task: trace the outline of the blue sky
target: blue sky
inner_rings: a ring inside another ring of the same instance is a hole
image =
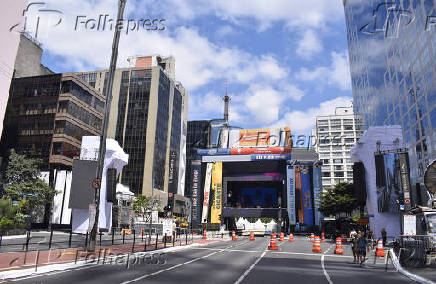
[[[128,0],[125,19],[165,19],[165,31],[147,31],[142,29],[122,35],[118,65],[127,66],[127,57],[135,55],[148,55],[152,54],[173,55],[176,59],[176,79],[182,82],[189,94],[189,120],[221,117],[223,108],[221,98],[225,93],[225,81],[229,81],[229,93],[232,98],[230,119],[232,124],[248,128],[290,125],[295,134],[309,134],[317,115],[331,114],[336,106],[351,105],[351,88],[347,55],[346,31],[342,0],[209,0],[162,0],[153,2],[142,0]],[[98,69],[107,69],[113,32],[85,29],[83,24],[74,30],[77,16],[83,16],[87,19],[98,19],[99,14],[108,14],[116,18],[116,0],[93,0],[85,1],[63,0],[46,0],[46,8],[62,11],[62,21],[58,26],[53,25],[56,15],[42,17],[38,39],[42,42],[44,50],[43,63],[56,72],[84,71]],[[35,9],[28,14],[28,25],[31,32],[37,15],[42,13]]]

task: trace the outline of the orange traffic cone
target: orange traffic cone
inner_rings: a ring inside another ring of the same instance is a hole
[[[294,242],[294,238],[292,232],[289,237],[289,242]]]
[[[279,241],[282,242],[284,241],[284,233],[282,232],[281,231]]]
[[[336,247],[334,253],[334,254],[338,254],[343,255],[344,253],[344,251],[342,247],[342,240],[339,236],[336,240]]]
[[[314,241],[314,236],[315,238],[314,233],[311,233],[310,238],[310,240],[309,241],[313,243]]]
[[[232,240],[234,241],[238,240],[237,239],[235,232],[236,231],[232,231]]]
[[[376,251],[376,257],[385,257],[385,253],[383,247],[383,243],[381,239],[379,239],[377,244]]]
[[[207,239],[206,232],[206,230],[203,230],[203,234],[202,239],[205,240]]]
[[[142,226],[139,234],[139,236],[143,236],[144,235],[143,232],[143,228]]]
[[[252,241],[255,241],[254,232],[250,232],[250,239],[248,240]]]
[[[325,234],[323,233],[321,233],[321,242],[324,243],[326,242],[325,238]]]
[[[268,249],[269,250],[278,250],[278,247],[276,242],[276,238],[275,234],[271,234],[270,246],[269,244]]]
[[[321,246],[320,242],[321,243],[320,239],[317,235],[314,240],[313,249],[312,247],[312,252],[317,253],[321,253],[322,251]]]

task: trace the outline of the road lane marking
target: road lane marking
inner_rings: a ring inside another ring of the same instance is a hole
[[[266,253],[267,251],[265,250],[255,262],[245,271],[235,283],[236,284],[237,284],[241,283],[244,279],[251,271],[255,266],[263,257]]]
[[[157,271],[153,273],[144,275],[140,277],[130,280],[122,282],[120,283],[122,284],[126,284],[134,282],[153,276],[157,275],[166,271],[169,271],[182,266],[185,265],[195,262],[199,260],[204,259],[221,252],[228,251],[229,248],[236,247],[249,243],[247,242],[243,242],[245,243],[235,244],[211,253],[204,256],[193,259],[189,261],[172,266],[168,268]]]
[[[326,270],[324,261],[325,255],[333,246],[333,244],[322,254],[321,259],[321,266],[323,270],[323,272],[329,284],[333,284],[333,283],[330,277],[327,272],[327,270]]]

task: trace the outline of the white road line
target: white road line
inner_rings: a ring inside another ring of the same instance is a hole
[[[248,242],[245,242],[240,244],[234,245],[232,245],[218,251],[213,252],[207,255],[193,259],[189,261],[175,265],[165,269],[160,270],[150,274],[144,275],[140,277],[130,280],[122,282],[121,284],[126,284],[138,281],[147,278],[151,276],[154,276],[166,271],[169,271],[178,267],[192,263],[202,259],[204,259],[221,252],[228,251],[229,248],[240,246],[245,244]]]
[[[321,264],[323,271],[324,274],[329,284],[333,284],[333,281],[332,283],[331,279],[326,270],[325,267],[324,261],[325,255],[333,246],[333,244],[322,254],[321,259]]]
[[[263,257],[266,253],[266,251],[264,251],[257,260],[253,263],[235,283],[236,284],[237,284],[241,283],[244,279],[251,271],[255,266]]]

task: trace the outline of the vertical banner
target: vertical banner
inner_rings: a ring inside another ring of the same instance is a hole
[[[302,167],[301,170],[301,186],[303,202],[303,204],[304,224],[308,226],[313,226],[313,212],[312,199],[311,186],[310,175],[308,167]]]
[[[210,191],[211,179],[212,167],[213,163],[207,163],[207,166],[205,180],[203,196],[203,206],[201,222],[203,223],[207,223],[208,215],[209,203]]]
[[[313,184],[314,204],[315,223],[316,227],[321,225],[321,213],[319,212],[320,200],[320,195],[322,191],[322,190],[321,167],[318,165],[314,165],[313,170]]]
[[[376,154],[375,157],[376,177],[377,199],[378,208],[378,212],[383,212],[387,211],[387,201],[386,186],[385,167],[383,154]]]
[[[201,160],[193,160],[191,164],[191,208],[192,212],[191,213],[191,221],[194,223],[199,223],[201,220],[200,212],[201,208],[201,202],[199,189],[201,185]]]
[[[404,153],[400,153],[398,154],[399,164],[401,179],[401,186],[402,192],[404,196],[404,209],[407,213],[411,208],[411,201],[410,188],[410,184],[409,163],[408,154],[409,153],[405,152]]]
[[[213,164],[212,173],[212,179],[211,184],[212,182],[213,200],[211,210],[211,223],[218,224],[222,223],[219,217],[221,215],[222,203],[222,162],[216,162]]]
[[[296,204],[298,215],[298,222],[301,224],[305,223],[304,222],[303,200],[303,199],[301,187],[301,171],[300,167],[296,167],[295,170],[295,180],[296,200]]]
[[[296,223],[296,218],[295,197],[295,170],[293,166],[291,165],[287,165],[287,208],[289,220],[290,225],[295,225]]]

